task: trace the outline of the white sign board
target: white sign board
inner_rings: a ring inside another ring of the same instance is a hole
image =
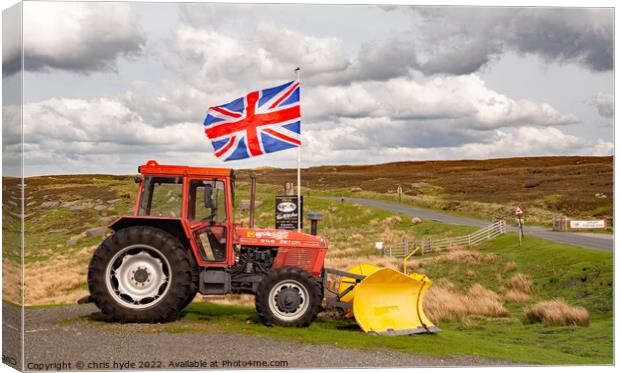
[[[605,228],[605,220],[595,220],[585,221],[575,220],[571,220],[570,223],[570,228],[573,229],[594,229]]]

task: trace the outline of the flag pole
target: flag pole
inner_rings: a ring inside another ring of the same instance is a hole
[[[301,174],[300,170],[301,162],[301,144],[297,148],[297,196],[298,228],[298,232],[301,232],[301,222],[302,216],[301,203]],[[297,67],[295,70],[297,82],[300,82],[300,67]],[[300,141],[301,139],[301,127],[300,129]],[[299,86],[300,92],[302,87]]]

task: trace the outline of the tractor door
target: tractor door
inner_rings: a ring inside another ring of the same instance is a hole
[[[228,216],[226,196],[226,185],[223,179],[189,179],[188,186],[188,204],[187,216],[195,243],[199,250],[201,258],[204,262],[219,263],[225,264],[227,262],[229,250],[232,240],[230,239],[231,229]]]

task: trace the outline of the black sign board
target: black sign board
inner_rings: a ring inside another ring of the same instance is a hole
[[[303,195],[300,199],[300,208],[298,208],[298,200],[297,196],[275,196],[275,229],[283,229],[296,230],[298,227],[298,214],[301,213],[301,228],[303,228]]]

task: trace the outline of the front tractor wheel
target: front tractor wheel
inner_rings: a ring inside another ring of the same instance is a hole
[[[322,294],[319,284],[309,273],[294,267],[284,267],[272,271],[260,282],[255,299],[257,312],[263,321],[268,325],[292,326],[299,327],[309,325],[315,318],[318,313],[322,299]]]
[[[188,304],[187,300],[197,292],[193,276],[194,270],[187,252],[177,238],[160,229],[144,226],[136,226],[120,230],[103,242],[96,250],[89,266],[88,279],[89,290],[94,301],[104,314],[115,321],[126,322],[159,322],[171,319]]]

